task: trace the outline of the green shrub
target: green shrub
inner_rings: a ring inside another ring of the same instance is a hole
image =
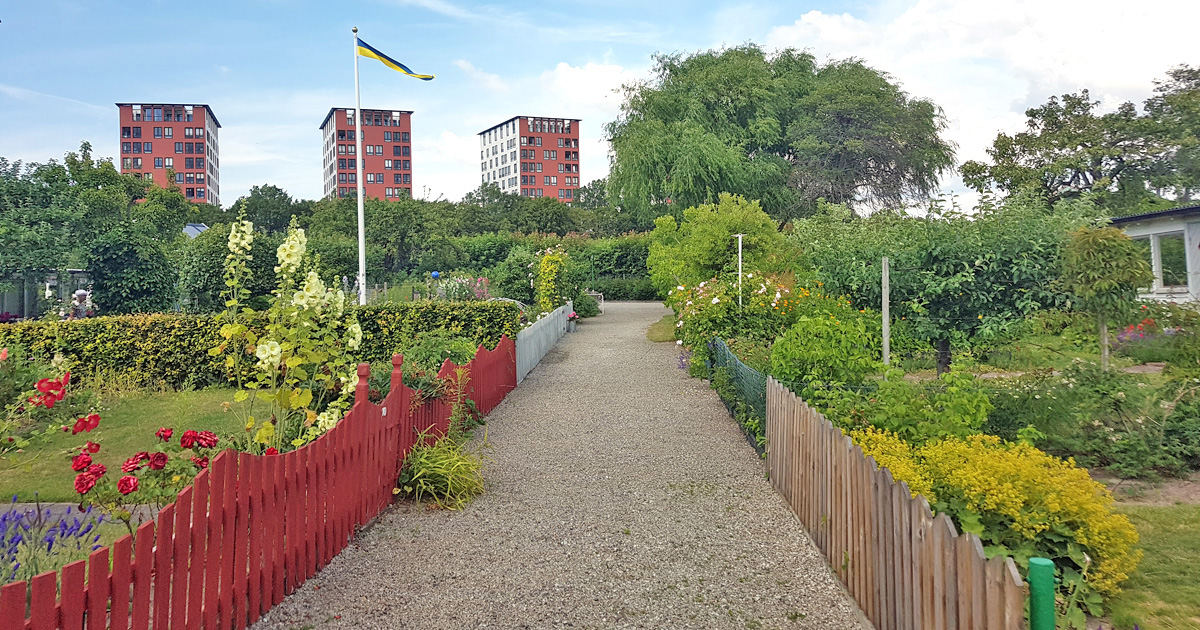
[[[881,346],[880,322],[843,307],[841,313],[801,317],[772,347],[771,359],[772,373],[779,380],[786,383],[817,382],[857,385],[878,369]]]
[[[404,384],[410,388],[421,392],[426,397],[434,396],[440,393],[442,388],[437,376],[445,361],[449,360],[457,366],[462,366],[471,361],[477,352],[478,346],[472,339],[458,335],[444,329],[420,332],[407,343],[396,349],[404,358],[402,369]]]
[[[27,349],[31,357],[47,361],[60,352],[75,368],[74,377],[120,379],[142,388],[199,388],[228,382],[223,361],[208,355],[205,351],[222,343],[214,317],[204,315],[153,314],[101,317],[72,321],[31,321],[0,326],[0,347],[18,345]],[[388,363],[392,355],[419,333],[439,329],[470,338],[473,343],[494,347],[505,334],[514,339],[519,326],[520,310],[516,305],[504,302],[471,303],[427,302],[409,302],[354,308],[365,337],[355,360],[376,363]]]
[[[625,300],[632,301],[653,301],[659,299],[659,294],[647,276],[640,277],[599,277],[594,281],[588,283],[594,291],[602,293],[606,300],[617,301]]]
[[[580,293],[573,301],[573,307],[577,315],[582,318],[587,318],[594,317],[600,314],[599,304],[595,298],[590,295],[585,293]]]
[[[89,253],[89,266],[94,284],[92,299],[102,314],[163,312],[174,305],[176,273],[159,243],[129,228],[119,228],[109,231],[95,240]]]
[[[770,342],[782,333],[795,321],[796,315],[808,301],[815,300],[825,303],[826,297],[812,295],[808,289],[800,288],[793,290],[789,285],[789,279],[775,276],[764,276],[758,272],[748,272],[743,280],[741,307],[738,303],[739,292],[736,273],[709,279],[694,286],[678,285],[668,291],[667,303],[676,313],[676,336],[686,346],[698,352],[703,352],[708,342],[715,337],[726,339],[740,337]]]

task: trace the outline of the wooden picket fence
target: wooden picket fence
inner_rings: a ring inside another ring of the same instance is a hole
[[[767,383],[767,464],[771,483],[799,518],[844,585],[877,630],[1016,630],[1025,626],[1026,587],[1011,557],[986,558],[979,538],[973,534],[960,535],[948,515],[934,517],[924,496],[913,497],[906,483],[898,482],[821,414],[772,378]]]
[[[369,365],[360,363],[354,405],[345,418],[320,438],[300,449],[275,456],[257,456],[228,450],[218,455],[155,519],[139,526],[136,537],[126,535],[82,560],[24,582],[11,583],[0,589],[0,630],[103,629],[244,629],[332,560],[353,539],[357,528],[367,524],[389,504],[399,471],[420,432],[445,433],[451,408],[439,399],[413,405],[414,391],[401,384],[402,357],[393,356],[390,394],[378,405],[368,402]],[[467,367],[470,379],[467,394],[482,414],[492,410],[516,385],[515,344],[505,336],[494,350],[481,349]],[[457,368],[447,360],[438,375],[451,376]]]

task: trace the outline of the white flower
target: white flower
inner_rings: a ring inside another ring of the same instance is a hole
[[[680,286],[677,286],[677,290],[683,291],[686,288],[682,285],[678,285]]]
[[[752,279],[754,277],[752,273],[748,273],[750,274],[747,274],[747,277]]]
[[[718,297],[714,297],[712,300],[712,304],[718,304],[719,302],[720,301]]]
[[[676,345],[681,346],[682,344],[682,340],[677,340],[676,343]]]
[[[316,428],[322,432],[326,432],[334,427],[338,420],[338,411],[335,409],[329,409],[317,415]]]
[[[276,368],[281,360],[282,350],[280,344],[274,341],[258,344],[255,351],[255,355],[259,360],[258,367],[263,370],[268,370]]]
[[[775,300],[777,300],[781,299],[781,293],[777,291],[775,295]]]
[[[327,293],[325,286],[315,271],[309,271],[302,289],[295,292],[292,300],[294,305],[303,308],[321,308],[332,295]]]
[[[681,320],[677,322],[676,327],[682,327],[683,325],[683,324],[682,320]]]
[[[306,249],[307,240],[303,229],[297,229],[289,233],[287,237],[277,250],[277,256],[278,264],[275,269],[277,273],[281,271],[288,273],[294,272],[299,266]]]
[[[234,223],[231,227],[228,242],[228,248],[233,255],[243,255],[248,252],[253,239],[253,224],[249,221],[242,221]]]
[[[351,350],[356,350],[360,347],[363,335],[360,324],[356,321],[350,325],[347,331],[347,347]]]

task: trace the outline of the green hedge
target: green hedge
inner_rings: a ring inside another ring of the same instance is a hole
[[[198,388],[226,383],[226,375],[221,361],[210,357],[206,351],[220,342],[213,315],[150,314],[102,317],[73,321],[34,321],[0,325],[0,347],[15,346],[24,348],[33,356],[48,360],[58,353],[75,363],[77,376],[115,381],[127,387],[154,388]],[[476,303],[414,302],[379,306],[358,307],[356,311],[364,332],[364,341],[358,361],[388,361],[393,351],[419,332],[444,328],[471,338],[477,342],[493,348],[503,334],[514,337],[519,327],[520,309],[508,302]]]

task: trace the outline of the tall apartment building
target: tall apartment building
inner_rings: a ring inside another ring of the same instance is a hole
[[[362,109],[363,156],[357,156],[354,108],[332,108],[320,126],[323,136],[323,165],[324,197],[355,196],[357,183],[357,159],[363,159],[363,197],[388,198],[412,197],[411,111]]]
[[[220,205],[218,131],[221,126],[208,104],[157,104],[115,103],[119,109],[120,131],[120,172],[138,174],[162,187],[169,186],[168,171],[173,172],[174,182],[189,200]]]
[[[488,129],[480,133],[482,183],[494,182],[503,192],[532,197],[548,196],[567,202],[574,201],[580,183],[579,166],[579,119],[552,118],[517,116]]]

